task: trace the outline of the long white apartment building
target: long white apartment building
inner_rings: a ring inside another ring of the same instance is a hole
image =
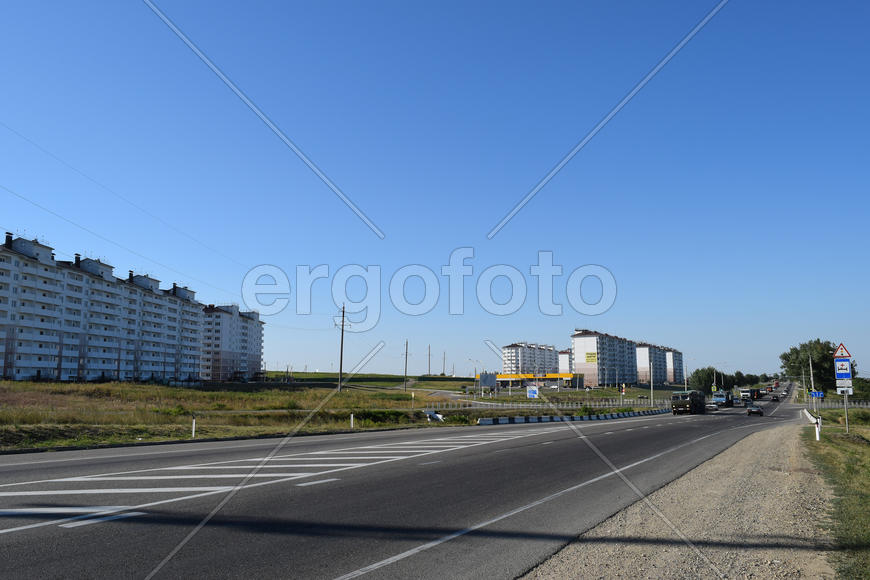
[[[503,374],[536,374],[555,373],[559,372],[559,358],[557,350],[553,346],[519,342],[502,347]]]
[[[668,380],[667,375],[667,361],[665,348],[647,343],[638,343],[636,349],[637,379],[639,383],[650,385],[650,376],[652,376],[652,386],[659,386],[664,384]]]
[[[120,380],[185,380],[199,378],[202,310],[193,291],[173,284],[172,289],[160,289],[158,280],[131,272],[127,278],[114,277],[113,266],[94,259],[75,257],[74,261],[56,261],[52,248],[36,240],[18,239],[7,233],[0,251],[0,354],[3,362],[2,377],[10,379],[92,380],[102,378]]]
[[[583,329],[576,329],[572,336],[573,372],[583,374],[583,382],[585,386],[590,387],[637,383],[636,343],[628,339],[595,331]]]
[[[203,349],[201,373],[204,380],[234,380],[249,379],[261,371],[261,365],[263,350],[263,324],[257,312],[242,312],[237,305],[209,305],[204,308]]]
[[[667,377],[667,381],[672,384],[684,384],[685,380],[685,368],[682,353],[672,348],[665,347],[666,355]]]

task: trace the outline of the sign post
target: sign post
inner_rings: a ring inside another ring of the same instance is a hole
[[[849,434],[848,413],[848,397],[852,390],[852,372],[851,355],[842,342],[834,353],[835,371],[835,376],[837,388],[837,392],[843,396],[846,434]]]

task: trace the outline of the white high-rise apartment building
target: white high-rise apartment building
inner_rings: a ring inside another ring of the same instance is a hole
[[[638,383],[650,384],[650,372],[652,372],[652,381],[654,386],[662,385],[668,380],[666,348],[646,343],[637,344],[636,353],[637,373]]]
[[[77,380],[105,379],[126,380],[196,380],[199,376],[202,314],[202,305],[195,301],[195,292],[175,284],[170,289],[160,289],[158,280],[131,272],[126,279],[114,277],[113,267],[98,260],[76,258],[72,262],[55,260],[53,248],[37,241],[17,238],[8,233],[0,250],[0,351],[3,378],[19,380],[34,379]]]
[[[559,369],[559,357],[555,347],[547,345],[540,345],[532,343],[519,342],[502,347],[503,373],[508,374],[536,374],[557,373]]]
[[[681,352],[671,348],[666,347],[667,381],[672,384],[683,384],[685,380],[685,373],[683,364],[683,356]]]
[[[576,329],[572,337],[572,347],[574,363],[574,373],[584,374],[583,384],[588,387],[637,383],[636,343],[627,339],[595,331],[582,329]]]
[[[261,371],[263,348],[263,324],[257,312],[242,312],[237,305],[208,305],[204,310],[203,352],[201,370],[202,377],[207,380],[248,380]]]
[[[573,373],[574,361],[573,352],[570,348],[565,350],[559,351],[559,373]]]

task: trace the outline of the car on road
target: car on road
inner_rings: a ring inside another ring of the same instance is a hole
[[[756,414],[762,417],[764,413],[762,407],[759,406],[753,403],[747,404],[747,416],[751,415]]]
[[[716,402],[710,401],[711,402],[707,402],[705,406],[706,410],[711,411],[717,411],[719,408]]]
[[[774,394],[771,398],[771,401],[776,402],[778,402],[780,399],[778,395]]]

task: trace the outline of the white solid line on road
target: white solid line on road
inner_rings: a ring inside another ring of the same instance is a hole
[[[293,468],[306,468],[329,467],[347,467],[368,465],[365,463],[323,463],[301,464],[285,464],[265,464],[262,469]],[[184,466],[160,468],[163,470],[177,470],[192,471],[196,470],[243,469],[251,470],[251,465],[236,466],[218,465],[216,466],[196,466],[192,467]],[[82,477],[90,478],[90,476],[84,476]]]
[[[541,445],[548,445],[553,443],[553,441],[549,441],[541,443]]]
[[[303,487],[315,485],[339,480],[339,478],[331,478],[327,479],[296,484],[297,487]]]
[[[436,460],[438,461],[431,461],[427,462],[419,463],[419,465],[429,465],[439,463],[442,461],[440,460]]]
[[[96,489],[75,489],[53,490],[26,491],[14,492],[0,492],[0,497],[44,496],[57,495],[103,494],[163,493],[196,492],[211,492],[228,491],[234,489],[230,486],[222,486],[218,487],[179,487],[157,488],[118,488]]]
[[[60,479],[55,481],[74,482],[103,481],[124,481],[157,480],[194,479],[220,479],[233,478],[237,479],[249,477],[255,478],[276,477],[303,477],[317,474],[317,472],[297,472],[295,473],[266,473],[246,474],[242,473],[224,474],[185,474],[153,476],[124,476],[102,477],[90,477],[86,476]]]
[[[116,520],[124,518],[144,515],[148,515],[144,512],[132,511],[134,512],[126,512],[97,518],[87,519],[65,524],[58,525],[59,527],[66,528],[72,528],[110,521]]]
[[[31,515],[60,514],[82,514],[106,511],[109,510],[119,510],[128,509],[130,506],[82,506],[80,507],[55,507],[33,508],[18,508],[4,509],[0,510],[0,516]]]
[[[615,433],[611,431],[607,431],[609,432],[605,432],[601,435],[609,435]]]

